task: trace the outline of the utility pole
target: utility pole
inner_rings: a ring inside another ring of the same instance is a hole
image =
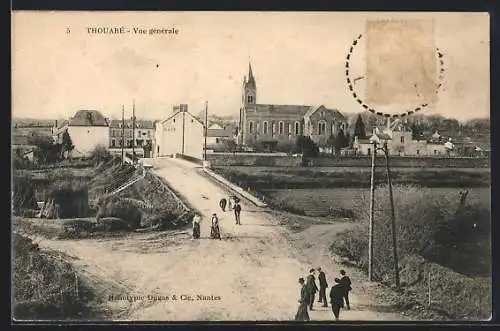
[[[133,127],[132,134],[132,149],[133,161],[135,164],[135,99],[133,99],[133,106],[132,123],[132,129]]]
[[[374,183],[375,175],[375,158],[377,150],[377,143],[373,141],[373,148],[371,162],[371,171],[370,194],[370,203],[369,226],[369,250],[368,257],[369,261],[368,268],[369,281],[373,281],[373,245],[374,237],[373,239],[374,229],[374,216],[375,194],[375,187]]]
[[[392,239],[393,252],[394,260],[394,264],[395,282],[396,288],[400,288],[399,270],[398,263],[397,246],[397,242],[396,240],[397,236],[396,232],[395,211],[391,176],[389,162],[389,153],[387,143],[386,141],[384,144],[384,150],[386,161],[386,167],[387,177],[389,192],[389,196],[391,212],[391,217]]]
[[[206,101],[205,106],[205,118],[204,143],[204,161],[208,160],[207,159],[207,143],[208,117],[208,101]]]
[[[124,131],[125,127],[124,114],[124,105],[122,105],[122,123],[121,128],[122,126],[121,143],[121,152],[122,166],[124,163]]]
[[[181,155],[184,156],[185,150],[185,111],[181,104],[182,116],[182,146]]]

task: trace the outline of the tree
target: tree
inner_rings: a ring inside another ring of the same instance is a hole
[[[64,158],[64,154],[67,150],[69,156],[69,153],[73,150],[75,146],[73,145],[72,140],[68,132],[68,130],[65,130],[62,135],[62,142],[60,148],[60,158],[62,159]]]
[[[349,142],[346,136],[345,135],[343,130],[340,130],[335,139],[334,145],[335,149],[335,153],[338,155],[339,154],[341,149],[348,146]]]
[[[291,153],[292,153],[293,147],[294,147],[292,143],[287,141],[288,142],[279,142],[277,146],[276,147],[276,151],[280,152]]]
[[[231,139],[223,139],[221,142],[221,147],[224,152],[229,152],[234,153],[236,150],[237,145],[235,141]]]
[[[314,157],[318,155],[319,153],[319,148],[310,137],[306,136],[299,136],[296,141],[296,145],[297,149],[301,152],[304,157]]]
[[[358,137],[358,139],[362,139],[366,138],[366,132],[365,125],[360,114],[359,113],[357,119],[355,123],[354,134],[355,137]]]

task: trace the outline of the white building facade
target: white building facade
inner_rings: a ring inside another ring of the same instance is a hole
[[[72,153],[73,157],[84,156],[88,156],[98,145],[108,149],[109,141],[109,126],[108,122],[101,113],[95,110],[80,110],[61,127],[54,130],[54,137],[56,141],[61,141],[63,132],[67,131],[71,139],[74,146]]]
[[[155,157],[171,156],[178,154],[199,159],[203,159],[204,135],[204,124],[187,110],[187,105],[175,106],[171,115],[165,119],[156,123],[155,134],[155,145],[153,151]]]

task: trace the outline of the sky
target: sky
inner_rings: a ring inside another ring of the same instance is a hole
[[[173,104],[185,103],[195,115],[204,109],[207,100],[209,113],[222,116],[238,114],[241,103],[241,87],[250,60],[257,85],[257,103],[323,105],[348,113],[364,111],[349,92],[345,77],[345,60],[353,40],[365,31],[367,19],[433,19],[433,42],[443,52],[445,73],[442,87],[434,104],[423,114],[437,114],[462,120],[490,116],[489,61],[489,17],[487,13],[447,13],[263,12],[20,12],[12,13],[12,115],[16,117],[47,119],[72,117],[78,109],[96,109],[106,117],[120,118],[123,104],[126,118],[131,116],[134,100],[137,118],[162,119],[172,112]],[[353,77],[366,75],[367,42],[361,39],[352,56],[350,66]],[[134,27],[147,29],[177,28],[178,35],[140,35],[132,33]],[[88,27],[123,27],[131,32],[124,34],[88,34]],[[401,105],[376,108],[387,113],[399,112]],[[361,79],[357,87],[362,95],[365,88]]]

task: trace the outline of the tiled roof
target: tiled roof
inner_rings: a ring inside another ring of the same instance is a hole
[[[308,117],[314,114],[317,110],[322,109],[323,109],[330,112],[336,117],[339,119],[344,120],[346,120],[345,116],[336,109],[329,109],[324,106],[325,105],[320,105],[318,106],[313,106],[309,107],[308,111],[303,115],[306,117]]]
[[[143,129],[154,129],[154,121],[150,120],[136,120],[136,128]],[[121,128],[121,126],[122,120],[111,120],[109,124],[110,128]],[[125,124],[125,128],[132,128],[133,121],[130,119],[126,119],[128,120],[124,120]]]
[[[108,126],[107,122],[103,115],[99,112],[95,110],[79,110],[69,121],[69,126]]]
[[[231,137],[233,136],[233,132],[229,129],[208,129],[207,132],[207,137]]]
[[[256,104],[257,110],[259,112],[281,113],[294,114],[302,116],[304,116],[310,108],[312,106],[304,105],[285,105],[263,104]]]

